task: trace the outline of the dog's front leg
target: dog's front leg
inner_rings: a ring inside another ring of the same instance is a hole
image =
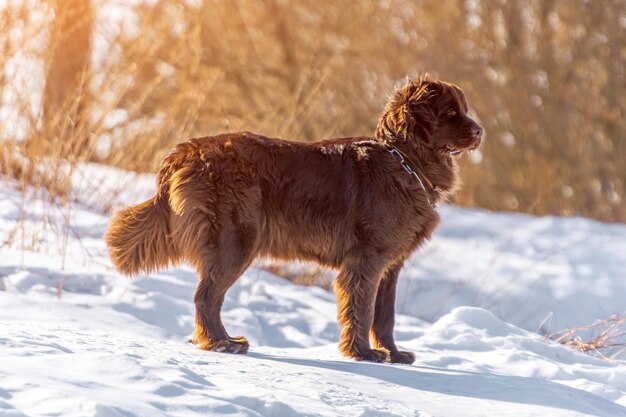
[[[394,341],[393,332],[395,321],[395,302],[396,286],[398,275],[402,265],[398,264],[386,271],[378,287],[376,298],[373,323],[371,331],[375,347],[388,350],[390,354],[390,362],[397,363],[412,364],[415,359],[415,355],[410,352],[398,350]]]
[[[357,258],[352,258],[343,262],[335,283],[335,289],[338,305],[338,319],[341,329],[339,349],[345,356],[360,360],[379,362],[387,361],[389,357],[388,350],[370,349],[369,334],[373,318],[376,293],[382,274],[382,269],[377,263],[367,256]]]

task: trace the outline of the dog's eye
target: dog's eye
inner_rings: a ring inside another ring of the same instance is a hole
[[[452,110],[448,110],[446,114],[447,118],[451,118],[455,116],[456,116],[457,112],[456,111],[451,109]]]

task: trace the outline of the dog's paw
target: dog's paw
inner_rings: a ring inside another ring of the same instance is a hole
[[[407,351],[394,351],[396,352],[391,352],[389,358],[389,362],[393,363],[408,364],[412,364],[415,360],[415,354],[411,352]]]
[[[232,337],[226,340],[221,340],[214,343],[210,346],[209,350],[220,352],[230,353],[243,354],[247,353],[249,347],[249,343],[247,339],[241,336],[235,336],[237,337]]]
[[[385,349],[373,349],[363,352],[365,353],[353,354],[352,356],[355,360],[362,361],[376,362],[378,363],[387,362],[389,359],[389,351]]]
[[[206,341],[204,342],[197,339],[189,339],[188,342],[196,345],[199,349],[220,352],[242,354],[247,353],[249,346],[248,340],[244,337],[240,336],[236,336],[228,339],[210,342]]]

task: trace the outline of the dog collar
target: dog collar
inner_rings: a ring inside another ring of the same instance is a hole
[[[401,165],[408,174],[416,179],[419,184],[424,191],[426,197],[428,202],[433,209],[437,209],[437,205],[432,202],[429,196],[429,192],[424,184],[424,182],[417,173],[410,165],[406,160],[404,156],[399,150],[394,147],[387,145],[387,150],[393,157],[399,161]],[[428,183],[433,190],[436,191],[436,187],[432,186],[432,185],[424,175],[424,180]]]

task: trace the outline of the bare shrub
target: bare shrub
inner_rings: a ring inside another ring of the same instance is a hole
[[[599,320],[591,324],[583,326],[575,327],[551,334],[546,337],[565,346],[599,357],[606,360],[616,360],[624,351],[625,342],[623,337],[626,335],[625,323],[626,325],[626,316],[614,315],[609,318],[604,320]]]

